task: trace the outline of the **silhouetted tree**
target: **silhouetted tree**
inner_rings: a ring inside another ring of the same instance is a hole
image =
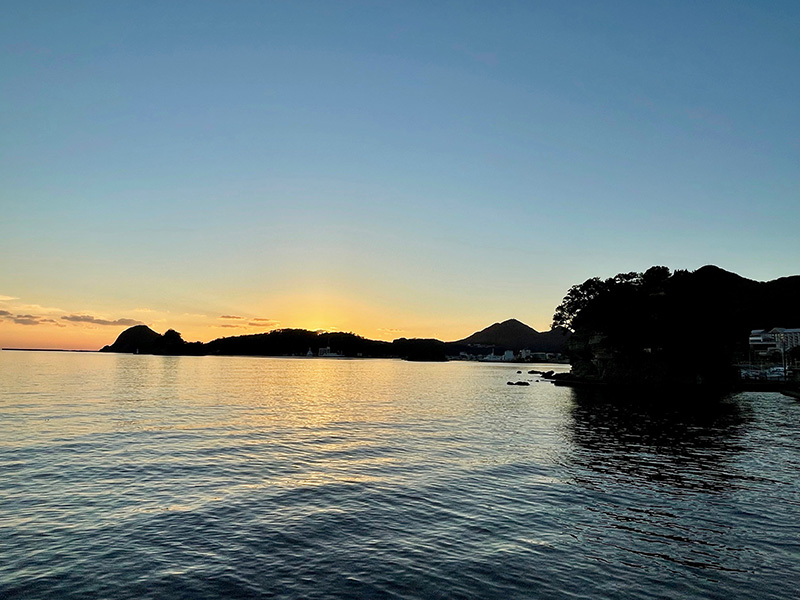
[[[669,268],[658,266],[641,273],[623,273],[605,280],[593,278],[571,288],[554,314],[554,324],[569,327],[574,333],[568,344],[567,352],[577,375],[607,381],[632,382],[724,382],[731,379],[733,371],[731,367],[737,356],[746,356],[748,330],[775,326],[796,327],[796,307],[800,301],[800,277],[790,277],[763,283],[749,280],[714,266],[707,266],[692,272],[680,271],[670,274]]]

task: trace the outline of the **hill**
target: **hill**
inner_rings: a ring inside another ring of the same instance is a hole
[[[493,346],[499,348],[518,351],[524,349],[529,349],[535,352],[561,352],[568,337],[565,330],[558,328],[545,332],[539,332],[527,325],[515,319],[509,319],[500,323],[496,323],[463,339],[449,343],[455,346]]]
[[[100,352],[135,353],[143,353],[148,354],[152,352],[157,342],[162,336],[145,325],[137,325],[123,331],[117,338],[113,344],[103,347]]]
[[[198,342],[189,343],[184,341],[178,332],[170,330],[161,335],[142,324],[123,331],[114,343],[103,348],[100,352],[108,352],[171,355],[238,355],[267,356],[307,356],[310,350],[312,356],[316,356],[323,350],[335,355],[346,357],[391,357],[422,361],[437,361],[446,360],[444,343],[438,340],[401,338],[390,342],[370,340],[351,333],[335,332],[316,332],[299,329],[279,329],[265,333],[219,338],[205,344]]]
[[[306,356],[309,351],[316,357],[321,349],[346,357],[396,357],[411,360],[434,361],[445,360],[446,355],[457,355],[463,351],[470,353],[486,353],[485,348],[490,347],[498,351],[529,349],[535,352],[561,352],[568,337],[564,328],[541,333],[514,319],[497,323],[460,341],[447,343],[433,339],[412,339],[400,338],[390,342],[367,339],[352,333],[334,332],[315,332],[299,329],[279,329],[264,333],[219,338],[204,344],[200,342],[186,343],[178,332],[170,330],[161,335],[144,325],[134,326],[122,332],[114,343],[103,348],[101,352],[184,355]]]
[[[754,281],[709,264],[693,272],[679,270],[672,273],[665,267],[652,267],[643,273],[623,273],[605,280],[594,278],[571,288],[554,315],[554,324],[569,327],[574,331],[567,348],[574,375],[583,379],[612,383],[661,385],[669,383],[727,385],[736,377],[735,362],[748,359],[748,335],[750,330],[777,327],[798,327],[800,323],[800,275],[766,282]]]
[[[160,335],[145,325],[136,325],[122,332],[113,344],[103,347],[100,351],[105,352],[170,355],[199,355],[204,354],[204,345],[198,342],[190,343],[185,342],[177,331],[171,329]]]

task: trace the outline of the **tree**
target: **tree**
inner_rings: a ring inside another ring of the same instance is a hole
[[[576,320],[582,312],[600,299],[607,301],[621,294],[643,291],[649,293],[661,291],[671,275],[670,268],[662,266],[653,266],[643,273],[634,272],[620,273],[608,279],[592,278],[579,285],[571,286],[560,305],[556,308],[553,319],[553,327],[565,327],[571,331],[575,330]]]
[[[563,327],[571,331],[574,331],[574,319],[580,312],[588,306],[591,301],[598,297],[609,289],[609,280],[604,281],[596,277],[587,280],[581,284],[572,286],[568,291],[561,303],[556,309],[554,313],[552,327]]]

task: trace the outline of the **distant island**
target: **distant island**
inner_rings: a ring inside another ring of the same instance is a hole
[[[172,355],[322,356],[327,357],[399,358],[415,361],[442,361],[454,358],[467,360],[478,359],[532,362],[557,358],[564,349],[569,333],[566,329],[558,328],[541,333],[515,319],[496,323],[464,339],[452,342],[444,342],[436,339],[400,338],[390,342],[368,339],[352,333],[338,332],[317,332],[300,329],[278,329],[265,333],[219,338],[207,343],[185,341],[179,332],[171,329],[160,335],[145,325],[133,326],[122,332],[113,344],[104,347],[99,351],[107,352]]]

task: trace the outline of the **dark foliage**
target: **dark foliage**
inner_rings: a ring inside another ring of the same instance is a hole
[[[316,356],[321,348],[327,348],[333,353],[348,357],[396,357],[421,361],[437,361],[446,360],[444,342],[427,339],[409,339],[403,338],[390,342],[372,340],[350,333],[337,332],[333,333],[311,331],[300,329],[282,329],[260,334],[219,338],[206,344],[198,342],[186,343],[177,331],[169,330],[161,335],[143,325],[133,327],[123,332],[111,346],[103,347],[102,352],[113,352],[170,355],[209,355],[296,356],[306,356],[309,351]]]
[[[414,361],[446,361],[445,346],[444,342],[434,339],[412,339],[400,338],[392,341],[392,348],[394,353],[398,356],[407,360]]]
[[[572,288],[554,314],[554,325],[569,327],[574,333],[567,346],[574,372],[578,377],[620,383],[726,383],[735,375],[732,366],[739,357],[746,356],[748,334],[751,329],[798,325],[797,307],[800,303],[800,277],[796,276],[763,283],[746,279],[713,266],[707,266],[693,272],[679,271],[672,273],[665,267],[653,267],[644,273],[627,273],[605,280],[594,278]]]

